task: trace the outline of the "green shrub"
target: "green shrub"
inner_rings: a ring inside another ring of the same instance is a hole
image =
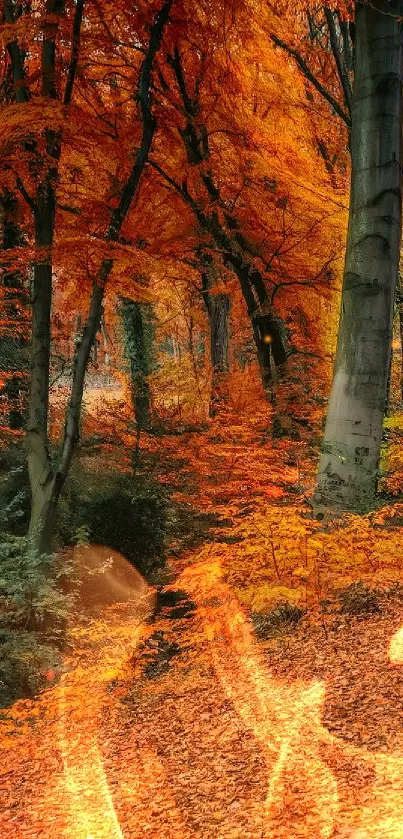
[[[68,618],[73,609],[75,593],[65,594],[62,590],[64,582],[72,574],[72,567],[59,561],[57,557],[41,555],[31,547],[27,539],[10,535],[0,546],[0,704],[8,704],[20,696],[31,696],[45,683],[45,671],[55,667],[60,660],[60,650],[63,645]]]
[[[30,509],[30,492],[25,450],[21,444],[13,445],[0,450],[0,533],[11,533],[15,535],[23,535],[27,532]]]
[[[73,545],[76,541],[76,535],[84,526],[88,541],[105,545],[123,554],[149,582],[154,582],[158,573],[165,565],[165,537],[167,522],[167,503],[161,488],[148,481],[142,476],[123,475],[116,472],[106,471],[101,474],[84,470],[76,465],[59,503],[60,507],[57,532],[60,545]]]
[[[41,642],[36,635],[22,630],[8,631],[0,629],[0,707],[6,707],[19,698],[28,698],[34,696],[46,684],[46,673],[50,670],[54,670],[61,662],[61,653],[52,645]]]
[[[7,627],[23,629],[44,635],[53,643],[60,643],[64,636],[65,627],[69,612],[73,608],[74,594],[66,595],[62,593],[61,588],[72,567],[59,563],[57,557],[40,554],[31,547],[27,538],[10,536],[9,540],[0,546],[0,604],[4,605],[0,613],[0,627],[5,620]]]

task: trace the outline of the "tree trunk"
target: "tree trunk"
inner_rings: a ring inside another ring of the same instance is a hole
[[[202,268],[201,272],[202,286],[202,294],[209,320],[210,334],[210,353],[212,372],[212,378],[209,411],[210,417],[214,417],[228,400],[229,392],[228,384],[229,362],[229,323],[230,301],[229,295],[225,293],[212,294],[211,289],[216,278],[214,262],[211,256],[206,253],[201,256]]]
[[[35,215],[35,243],[37,250],[37,257],[33,267],[33,279],[31,296],[32,316],[32,359],[27,432],[28,468],[30,481],[32,501],[29,535],[37,548],[46,552],[51,548],[48,536],[52,529],[51,522],[53,504],[49,504],[52,483],[54,478],[49,452],[47,431],[49,396],[52,286],[52,247],[54,231],[55,201],[53,181],[54,173],[52,169],[48,177],[38,188]]]
[[[213,295],[206,291],[204,296],[210,327],[210,343],[212,374],[212,378],[209,413],[211,417],[215,416],[220,409],[228,400],[229,393],[228,384],[229,362],[229,320],[230,302],[229,295],[225,293]]]
[[[130,365],[133,405],[137,425],[140,430],[148,430],[151,425],[150,389],[148,377],[152,370],[153,318],[151,304],[135,302],[123,297],[122,302],[122,315],[124,330],[125,352]]]
[[[51,472],[47,472],[44,479],[39,471],[35,473],[36,483],[36,490],[33,494],[31,506],[31,512],[29,528],[29,536],[32,544],[39,553],[44,554],[52,554],[52,549],[53,535],[55,527],[58,499],[54,477]]]
[[[394,294],[397,277],[401,231],[401,182],[402,106],[402,40],[401,27],[392,16],[394,4],[381,0],[376,7],[356,3],[356,68],[353,105],[351,194],[340,324],[333,381],[324,436],[323,453],[320,460],[314,506],[356,510],[368,508],[376,491],[391,346]]]
[[[48,423],[50,364],[53,249],[56,200],[55,194],[61,150],[61,133],[47,128],[44,132],[46,157],[36,145],[35,162],[42,174],[37,184],[35,200],[29,199],[34,216],[35,246],[35,256],[31,294],[32,320],[32,357],[27,430],[27,456],[31,495],[31,513],[28,534],[33,545],[41,552],[50,553],[55,510],[58,497],[56,477],[53,470],[48,443]],[[46,8],[48,13],[55,15],[56,25],[46,31],[42,42],[41,71],[42,96],[49,101],[57,100],[56,81],[56,38],[61,17],[65,14],[65,4],[56,0],[48,0]]]
[[[398,328],[400,347],[400,397],[403,402],[403,293],[401,277],[399,272],[396,293],[396,307],[398,322]]]
[[[6,264],[2,271],[2,283],[4,291],[3,311],[2,315],[3,325],[0,337],[0,370],[6,372],[6,379],[0,394],[0,402],[4,401],[4,407],[1,411],[3,423],[11,430],[21,430],[25,424],[27,393],[27,377],[29,365],[28,338],[28,308],[29,302],[21,271],[12,269]],[[14,195],[7,191],[0,198],[2,237],[2,249],[7,257],[7,251],[23,244],[23,239],[18,222],[17,213],[18,205]]]
[[[399,307],[398,311],[399,317],[400,340],[401,348],[401,398],[403,402],[403,303],[399,303]]]

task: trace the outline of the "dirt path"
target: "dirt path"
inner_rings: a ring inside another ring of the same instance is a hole
[[[284,839],[311,835],[336,839],[400,839],[403,835],[403,754],[402,683],[396,662],[402,660],[401,637],[396,635],[401,619],[401,604],[390,602],[380,615],[330,623],[325,637],[321,628],[301,625],[296,633],[262,646],[256,642],[251,626],[217,569],[194,565],[182,574],[181,582],[200,606],[196,618],[169,623],[170,632],[180,635],[186,648],[163,677],[155,680],[134,677],[127,657],[134,654],[140,631],[135,619],[122,609],[75,633],[76,649],[59,684],[34,703],[25,702],[13,707],[14,719],[22,725],[19,735],[10,733],[2,764],[2,786],[8,798],[1,822],[3,839],[32,837],[82,839],[180,839]],[[393,667],[388,661],[386,642],[395,636]]]
[[[304,461],[297,449],[282,467],[283,450],[274,455],[267,445],[260,446],[252,437],[227,441],[188,437],[186,482],[181,482],[176,460],[180,453],[179,443],[173,439],[160,454],[160,466],[183,502],[226,519],[212,541],[170,557],[177,574],[176,585],[186,590],[198,608],[195,615],[177,620],[160,619],[154,628],[181,647],[164,674],[148,679],[141,672],[138,650],[143,631],[131,610],[124,606],[73,632],[74,648],[60,682],[34,702],[17,702],[10,711],[10,723],[3,722],[1,778],[4,806],[0,821],[1,839],[216,839],[379,839],[403,839],[403,643],[399,630],[403,622],[402,595],[381,596],[380,611],[357,617],[311,611],[292,630],[260,644],[235,592],[244,578],[292,586],[293,565],[317,586],[317,572],[305,540],[297,534],[302,520],[281,500],[286,492],[304,493]],[[329,537],[325,562],[332,565],[334,546],[346,538],[342,563],[348,564],[352,544],[356,544],[351,568],[361,552],[370,572],[382,564],[387,544],[389,561],[400,535],[376,526],[376,551],[365,537],[351,544],[348,528]],[[269,535],[259,532],[269,523]],[[158,640],[151,640],[158,655]]]

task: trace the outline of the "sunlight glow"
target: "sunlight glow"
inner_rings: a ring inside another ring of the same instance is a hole
[[[403,753],[371,752],[348,743],[330,733],[322,722],[325,686],[320,680],[307,683],[278,678],[270,672],[250,624],[230,588],[223,582],[219,563],[188,567],[178,582],[198,603],[197,619],[201,622],[215,674],[239,717],[254,736],[261,750],[267,769],[267,796],[253,817],[262,839],[296,839],[309,834],[316,839],[329,839],[333,835],[347,839],[403,839]],[[59,698],[59,745],[65,770],[57,791],[69,815],[69,826],[59,834],[67,839],[125,839],[119,808],[124,805],[124,826],[131,819],[139,835],[145,831],[155,839],[195,839],[175,798],[174,778],[170,780],[154,746],[140,741],[124,766],[124,775],[112,793],[108,783],[107,771],[99,745],[100,720],[105,704],[107,686],[111,678],[125,674],[127,651],[137,643],[142,629],[131,621],[124,623],[117,621],[113,633],[106,624],[97,653],[92,661],[65,674],[55,690]],[[351,761],[367,772],[370,782],[362,800],[356,801],[356,789],[344,792],[342,806],[338,788],[337,763]],[[392,638],[389,649],[390,660],[397,664],[402,660],[403,626]],[[156,809],[166,815],[165,822],[152,817]],[[217,839],[226,839],[225,829],[217,826]],[[137,738],[135,724],[129,736]],[[88,695],[89,680],[93,688]]]
[[[92,593],[96,592],[99,597],[113,597],[115,601],[126,600],[134,607],[138,622],[137,629],[132,620],[127,623],[118,622],[112,634],[107,628],[98,655],[94,655],[90,666],[76,667],[69,673],[64,674],[58,687],[59,707],[58,739],[64,767],[64,775],[60,785],[60,794],[65,798],[75,828],[69,828],[68,839],[124,839],[108,783],[103,760],[98,743],[99,722],[103,709],[108,682],[124,673],[128,650],[133,649],[140,635],[142,618],[150,611],[154,596],[143,578],[120,553],[103,546],[88,545],[76,550],[76,559],[87,564],[93,574]],[[89,682],[93,689],[88,691]],[[78,631],[78,641],[82,633]]]
[[[391,663],[396,664],[403,664],[403,627],[402,625],[392,637],[389,646],[389,659]]]
[[[211,654],[216,674],[240,716],[259,742],[266,760],[268,769],[268,790],[262,820],[262,839],[297,839],[308,834],[319,839],[329,839],[337,825],[338,835],[348,839],[403,839],[403,754],[397,753],[393,755],[367,751],[351,745],[333,735],[322,724],[322,711],[325,694],[325,684],[316,681],[309,684],[282,682],[272,676],[258,647],[251,628],[229,587],[222,582],[219,564],[193,567],[183,573],[181,583],[199,603],[205,630],[211,646]],[[341,813],[336,777],[328,764],[333,758],[340,760],[340,755],[343,760],[355,760],[372,771],[373,780],[370,793],[361,807],[357,807],[352,789],[351,811]],[[392,639],[389,652],[392,662],[400,662],[403,649],[403,626]],[[222,604],[213,611],[208,603]]]

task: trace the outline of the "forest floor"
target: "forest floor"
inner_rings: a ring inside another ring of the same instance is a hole
[[[238,427],[233,424],[202,432],[143,439],[140,468],[155,475],[197,522],[200,514],[211,516],[211,526],[193,548],[181,533],[170,546],[169,562],[174,576],[173,589],[185,591],[190,600],[181,617],[166,609],[151,623],[141,622],[131,603],[116,605],[71,627],[63,671],[36,700],[21,700],[4,712],[0,727],[4,749],[0,772],[3,808],[0,818],[1,839],[141,839],[283,839],[309,836],[337,839],[403,838],[403,635],[403,574],[401,566],[403,504],[389,499],[368,516],[346,516],[325,526],[310,519],[307,501],[312,485],[314,462],[304,443],[272,442],[258,424]]]

